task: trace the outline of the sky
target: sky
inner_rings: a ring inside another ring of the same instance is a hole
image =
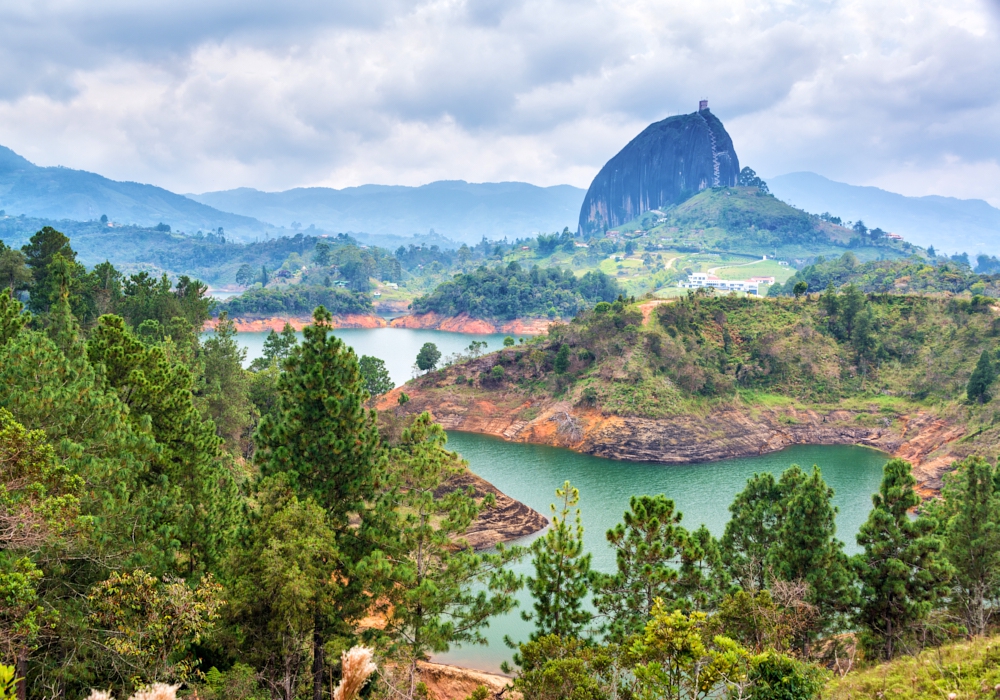
[[[40,165],[62,165],[192,193],[246,186],[275,191],[298,186],[344,187],[369,183],[417,185],[446,178],[482,182],[510,180],[586,187],[603,164],[649,123],[693,110],[705,98],[731,135],[741,162],[768,176],[805,169],[851,184],[869,184],[910,195],[937,194],[1000,201],[1000,0],[741,0],[282,0],[5,0],[0,6],[0,143]]]

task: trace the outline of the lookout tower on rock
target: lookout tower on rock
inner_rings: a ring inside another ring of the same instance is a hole
[[[708,109],[708,101],[703,99],[699,101],[698,111],[700,112]]]

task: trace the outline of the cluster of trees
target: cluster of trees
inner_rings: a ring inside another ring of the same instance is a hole
[[[513,261],[506,266],[482,267],[471,273],[456,275],[452,280],[439,285],[435,291],[414,301],[412,307],[415,313],[435,312],[448,316],[466,313],[473,317],[505,320],[534,316],[569,317],[597,302],[613,300],[619,293],[618,282],[599,271],[589,272],[578,278],[569,270],[563,271],[556,268],[542,269],[535,265],[527,271]]]
[[[272,316],[285,314],[298,315],[310,314],[317,306],[325,306],[332,314],[366,314],[372,312],[372,301],[368,294],[337,287],[298,284],[275,287],[255,287],[220,304],[219,308],[233,316],[260,315]]]
[[[857,285],[863,292],[894,293],[929,293],[944,292],[956,294],[963,292],[994,295],[1000,293],[994,279],[990,276],[974,274],[968,266],[950,262],[934,264],[918,256],[903,259],[870,261],[861,264],[853,253],[847,252],[839,258],[828,260],[820,256],[815,263],[796,272],[784,285],[778,284],[772,285],[768,292],[769,296],[789,296],[793,294],[795,285],[805,283],[809,291],[819,292],[831,285],[838,289],[850,283]]]
[[[576,490],[567,482],[558,492],[550,530],[532,546],[534,573],[526,582],[535,603],[523,616],[536,624],[530,640],[518,646],[515,687],[531,698],[704,697],[808,698],[816,696],[823,682],[815,661],[844,672],[855,664],[859,645],[868,660],[889,659],[964,635],[977,636],[990,630],[1000,590],[1000,498],[997,468],[978,457],[969,457],[947,479],[941,496],[914,518],[909,513],[921,503],[908,462],[889,460],[871,512],[857,535],[859,553],[848,557],[836,535],[833,494],[816,466],[810,472],[794,465],[777,479],[769,474],[755,474],[730,506],[731,518],[722,537],[716,539],[703,527],[687,531],[672,501],[662,495],[633,497],[622,522],[606,534],[617,556],[614,573],[595,572],[583,544]]]

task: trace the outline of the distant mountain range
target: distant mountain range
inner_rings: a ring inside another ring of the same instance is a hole
[[[38,167],[6,147],[0,146],[0,208],[9,214],[58,220],[65,219],[80,221],[95,220],[106,214],[114,223],[154,226],[163,221],[174,229],[194,233],[198,230],[213,231],[222,227],[227,235],[242,238],[261,236],[271,227],[250,217],[224,212],[159,187],[131,182],[118,182],[90,172],[60,167]]]
[[[796,172],[766,179],[771,192],[786,202],[811,213],[828,212],[847,221],[863,220],[866,225],[902,235],[906,240],[924,247],[933,245],[938,251],[952,253],[958,252],[1000,254],[1000,210],[981,200],[968,200],[937,196],[909,197],[868,186],[856,186],[833,181],[812,172]]]
[[[458,241],[477,242],[484,237],[494,240],[506,237],[511,240],[575,227],[585,191],[568,185],[542,187],[520,182],[485,183],[476,184],[458,180],[435,182],[417,187],[370,185],[340,189],[324,188],[298,188],[282,192],[264,192],[248,188],[188,195],[192,199],[220,210],[252,217],[288,228],[313,226],[326,231],[362,231],[372,236],[428,234],[432,228],[436,234]]]
[[[94,221],[103,214],[116,223],[150,227],[162,222],[189,234],[223,228],[227,238],[246,241],[293,234],[354,232],[363,242],[393,247],[410,242],[477,242],[481,239],[515,239],[577,226],[586,191],[567,185],[543,187],[517,182],[473,184],[462,181],[440,181],[417,187],[369,185],[342,189],[302,188],[270,193],[247,188],[184,196],[153,185],[114,181],[94,173],[60,167],[40,167],[0,145],[0,209],[10,215],[52,220]],[[846,220],[864,220],[867,225],[902,234],[909,241],[922,246],[933,245],[940,251],[1000,254],[1000,211],[983,201],[934,196],[908,197],[872,187],[860,187],[832,181],[814,173],[798,172],[771,178],[767,181],[775,196],[810,213],[829,212]]]

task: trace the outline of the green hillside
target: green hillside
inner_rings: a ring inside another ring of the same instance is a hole
[[[871,241],[860,239],[855,232],[797,209],[754,187],[709,188],[682,203],[663,212],[646,212],[641,218],[617,229],[625,235],[630,231],[642,230],[651,242],[676,247],[690,247],[760,255],[776,255],[781,258],[806,260],[821,255],[839,255],[849,247],[863,260],[908,255],[918,250],[906,242],[883,240],[872,246]]]

